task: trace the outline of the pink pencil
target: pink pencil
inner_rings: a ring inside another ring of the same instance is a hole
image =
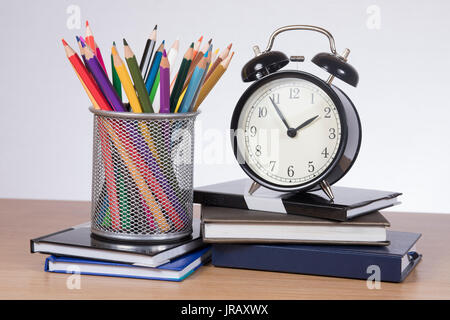
[[[160,64],[160,113],[170,113],[170,66],[168,60],[166,51],[164,49],[162,58]]]
[[[106,68],[103,60],[101,52],[96,42],[95,41],[96,50],[96,54],[95,54],[99,61],[106,74],[107,74]]]

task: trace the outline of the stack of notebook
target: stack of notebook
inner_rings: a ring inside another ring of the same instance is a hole
[[[415,245],[421,235],[407,232],[388,231],[389,223],[379,210],[398,204],[397,198],[401,193],[374,190],[338,187],[333,187],[334,200],[330,201],[321,190],[307,193],[281,193],[261,188],[249,196],[250,180],[238,180],[194,189],[194,202],[202,204],[202,227],[204,243],[212,243],[212,263],[216,266],[309,274],[364,279],[368,279],[373,273],[373,266],[379,267],[381,281],[401,282],[421,259],[421,255],[416,252]]]
[[[45,261],[45,271],[61,273],[77,273],[85,275],[96,275],[160,280],[181,281],[191,274],[202,265],[210,260],[211,254],[211,248],[203,243],[200,230],[200,220],[194,219],[192,236],[178,241],[164,244],[158,243],[148,244],[116,242],[96,237],[91,234],[90,223],[79,225],[48,235],[31,240],[31,253],[37,252],[51,255]]]

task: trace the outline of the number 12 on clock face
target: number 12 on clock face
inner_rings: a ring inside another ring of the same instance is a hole
[[[271,82],[255,90],[243,106],[237,127],[244,135],[238,138],[238,147],[245,158],[246,165],[256,174],[267,181],[276,184],[286,186],[298,185],[312,180],[324,172],[335,157],[340,144],[341,130],[340,117],[334,102],[320,87],[304,79],[282,78]]]

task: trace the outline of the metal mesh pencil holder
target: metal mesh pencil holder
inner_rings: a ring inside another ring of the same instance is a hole
[[[94,118],[93,169],[91,220],[91,232],[96,235],[116,240],[129,241],[162,241],[178,239],[192,234],[193,199],[194,122],[198,113],[153,114],[103,111],[90,108]]]

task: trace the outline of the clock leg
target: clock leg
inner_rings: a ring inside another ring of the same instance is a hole
[[[328,196],[331,201],[335,200],[334,199],[334,195],[332,191],[331,187],[327,181],[326,180],[322,180],[320,183],[320,186],[325,194]]]
[[[258,189],[262,186],[256,182],[253,182],[249,189],[248,193],[251,195]]]

